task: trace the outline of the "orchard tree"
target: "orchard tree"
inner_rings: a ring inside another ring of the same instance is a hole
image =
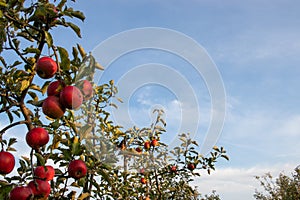
[[[262,192],[257,190],[256,190],[254,195],[255,199],[262,200],[293,200],[300,199],[300,169],[299,167],[294,170],[294,171],[291,176],[289,176],[283,173],[280,173],[278,177],[274,180],[273,176],[269,173],[268,173],[261,177],[257,176],[256,179],[258,179],[260,183],[264,190]]]
[[[52,36],[52,30],[65,27],[70,28],[77,36],[81,37],[80,28],[75,24],[76,20],[84,21],[85,17],[83,13],[72,8],[67,0],[54,1],[42,0],[0,0],[0,61],[0,117],[8,122],[0,131],[0,175],[0,199],[20,200],[25,199],[199,199],[199,195],[196,189],[189,184],[195,176],[200,176],[200,169],[209,171],[214,170],[215,162],[221,157],[228,159],[226,152],[223,148],[214,147],[208,156],[200,155],[197,149],[198,145],[188,134],[179,134],[181,144],[170,151],[165,143],[159,139],[165,132],[166,125],[163,111],[155,109],[156,119],[150,127],[142,128],[135,127],[125,130],[111,121],[109,107],[114,106],[112,99],[116,98],[117,90],[113,81],[100,85],[93,83],[95,71],[104,69],[91,54],[87,54],[82,46],[77,44],[72,47],[62,47]],[[11,132],[18,126],[24,127],[24,146],[28,146],[31,150],[28,155],[23,155],[22,149],[13,148],[18,141]],[[14,157],[11,151],[17,151],[18,157]]]

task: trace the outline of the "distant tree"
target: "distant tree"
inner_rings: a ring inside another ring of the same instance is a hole
[[[256,179],[260,181],[260,184],[264,189],[263,193],[256,190],[254,195],[255,199],[262,200],[299,200],[300,198],[300,168],[296,168],[294,172],[291,175],[291,177],[284,174],[285,173],[280,173],[278,178],[274,179],[270,173],[268,173],[261,177],[257,176]]]
[[[200,200],[221,200],[219,196],[216,192],[214,189],[212,192],[212,194],[208,195],[207,193],[204,197],[200,196]]]

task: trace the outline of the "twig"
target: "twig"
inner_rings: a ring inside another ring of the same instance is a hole
[[[0,131],[0,135],[4,134],[7,130],[17,125],[26,124],[30,123],[29,122],[25,120],[21,121],[19,121],[11,124],[7,126]]]

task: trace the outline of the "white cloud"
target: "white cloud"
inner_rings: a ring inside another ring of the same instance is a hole
[[[275,177],[277,177],[281,171],[287,175],[291,175],[290,174],[297,165],[298,164],[292,163],[286,163],[288,164],[283,164],[268,166],[262,166],[258,165],[248,168],[218,168],[209,175],[203,173],[201,177],[195,179],[193,184],[198,186],[199,190],[202,194],[210,194],[212,190],[216,190],[220,196],[222,200],[241,200],[239,199],[248,200],[253,199],[253,195],[256,189],[261,190],[259,183],[254,177],[257,176],[261,176],[269,172]]]

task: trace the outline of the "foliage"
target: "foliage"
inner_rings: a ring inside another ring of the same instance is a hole
[[[17,185],[25,185],[33,179],[33,169],[37,166],[48,164],[53,164],[55,171],[55,178],[51,183],[51,191],[49,199],[178,199],[199,199],[199,195],[196,189],[189,185],[195,176],[200,176],[200,168],[209,172],[215,169],[215,163],[220,156],[228,160],[227,152],[222,148],[214,147],[210,155],[206,157],[197,152],[198,144],[187,134],[180,134],[181,145],[169,151],[167,145],[160,141],[161,135],[165,133],[166,124],[163,118],[163,111],[155,110],[157,117],[150,127],[142,128],[134,127],[128,130],[122,130],[121,126],[114,124],[110,119],[108,108],[115,105],[111,103],[113,98],[116,98],[117,90],[113,81],[102,85],[94,85],[94,94],[92,98],[84,102],[79,110],[67,110],[63,117],[59,119],[52,119],[45,116],[42,112],[41,107],[45,98],[47,88],[51,81],[39,79],[36,74],[35,64],[41,56],[49,56],[57,62],[59,69],[55,76],[55,80],[62,80],[67,85],[75,85],[82,80],[93,81],[95,71],[103,69],[93,56],[85,52],[82,46],[78,44],[72,47],[71,56],[65,47],[59,46],[52,36],[52,30],[61,27],[67,27],[73,30],[77,36],[81,37],[80,28],[74,23],[74,19],[85,20],[84,14],[70,7],[67,0],[54,1],[42,0],[27,1],[23,0],[0,0],[0,58],[1,62],[0,71],[0,114],[6,116],[10,123],[0,130],[0,142],[3,151],[22,151],[13,147],[17,141],[8,130],[20,125],[26,125],[28,131],[36,127],[43,127],[49,132],[51,139],[49,143],[40,149],[32,149],[30,155],[24,155],[18,159],[19,163],[16,175],[3,175],[0,181],[0,199],[7,199],[11,189]],[[70,161],[76,159],[82,159],[87,164],[88,172],[86,176],[77,180],[68,176],[67,167]],[[158,145],[145,149],[143,144],[154,139],[158,140]],[[196,166],[195,170],[191,170],[187,167],[191,162]],[[14,60],[5,59],[5,55],[14,55]],[[147,183],[141,183],[141,178],[145,178]],[[141,152],[136,151],[137,147],[142,148]],[[176,170],[171,170],[171,166],[176,166]]]
[[[300,169],[298,168],[297,167],[291,177],[286,175],[280,172],[279,177],[277,177],[274,181],[274,177],[269,173],[268,173],[261,177],[255,177],[260,181],[260,185],[263,187],[264,191],[260,192],[256,190],[254,196],[256,199],[265,200],[291,200],[300,199]]]
[[[220,198],[218,194],[217,195],[215,189],[214,191],[213,189],[212,194],[208,195],[207,193],[204,197],[200,196],[200,200],[220,200]]]

